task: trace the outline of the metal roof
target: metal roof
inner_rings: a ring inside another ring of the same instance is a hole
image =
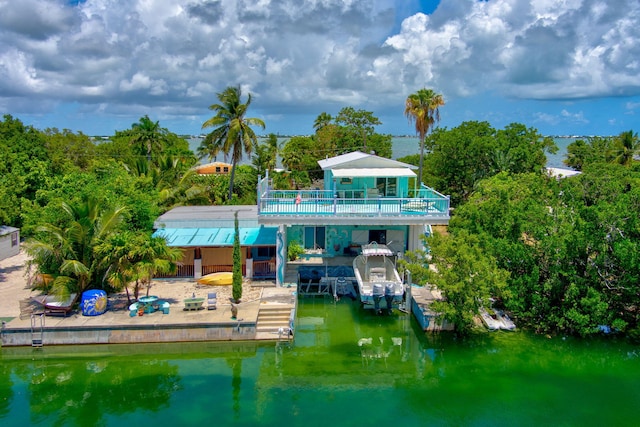
[[[21,229],[17,228],[11,226],[1,225],[0,228],[0,235],[7,235],[20,230]]]
[[[417,167],[409,164],[371,154],[368,154],[357,151],[330,158],[319,160],[318,163],[323,170],[329,169],[334,170],[338,168],[404,168],[417,169]]]
[[[234,227],[234,214],[238,211],[238,218],[239,226],[248,228],[255,227],[259,227],[258,222],[257,205],[234,205],[232,206],[183,206],[174,208],[160,216],[154,223],[154,228],[158,229],[163,228],[193,228]]]
[[[235,228],[164,228],[156,231],[153,236],[156,237],[165,237],[170,247],[224,247],[233,246],[235,232]],[[269,227],[262,226],[255,228],[239,228],[240,242],[240,246],[273,246],[276,242],[277,227]]]
[[[413,177],[417,175],[414,172],[407,168],[358,168],[354,169],[333,169],[332,173],[335,178],[345,177]]]
[[[372,155],[357,151],[352,152],[329,158],[317,161],[322,169],[331,168],[337,165],[342,164],[346,162],[350,162],[371,156]]]

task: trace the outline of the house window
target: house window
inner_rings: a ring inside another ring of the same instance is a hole
[[[215,169],[216,173],[220,173],[221,171],[221,169],[218,165]]]
[[[325,236],[326,232],[325,227],[304,227],[304,249],[325,249]]]
[[[224,167],[224,172],[227,173],[229,172],[229,168],[228,167]]]
[[[18,245],[18,234],[19,233],[15,232],[11,234],[11,246],[14,247]]]
[[[275,257],[275,247],[271,246],[267,246],[263,247],[258,247],[257,250],[257,258],[266,259],[270,259],[274,257]]]
[[[387,177],[385,178],[376,178],[376,185],[379,194],[388,197],[397,197],[397,177]]]

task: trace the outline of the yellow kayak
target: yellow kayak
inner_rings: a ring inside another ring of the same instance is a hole
[[[219,273],[214,273],[206,275],[197,280],[197,284],[198,283],[203,285],[216,286],[232,285],[233,272],[217,272]]]

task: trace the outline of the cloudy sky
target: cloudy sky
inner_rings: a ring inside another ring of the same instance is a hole
[[[640,2],[636,0],[165,0],[0,0],[0,110],[40,129],[48,127],[66,128],[92,135],[109,135],[127,128],[145,114],[176,133],[200,134],[202,122],[212,115],[207,107],[217,101],[216,93],[233,84],[254,95],[249,116],[262,118],[267,124],[266,132],[285,134],[311,134],[314,118],[323,111],[334,115],[344,106],[371,111],[384,122],[377,131],[395,134],[414,134],[403,113],[405,96],[425,86],[443,94],[447,105],[441,108],[441,126],[453,127],[467,120],[485,120],[499,128],[516,121],[538,129],[544,134],[614,135],[630,128],[640,132]]]

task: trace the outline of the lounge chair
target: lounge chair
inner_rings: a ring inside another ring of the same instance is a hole
[[[70,314],[77,300],[78,293],[73,293],[65,300],[60,300],[56,295],[48,295],[33,297],[32,300],[42,307],[45,315],[59,315],[66,316]]]
[[[209,310],[213,310],[217,309],[217,292],[212,292],[208,293],[207,305],[207,309]]]

